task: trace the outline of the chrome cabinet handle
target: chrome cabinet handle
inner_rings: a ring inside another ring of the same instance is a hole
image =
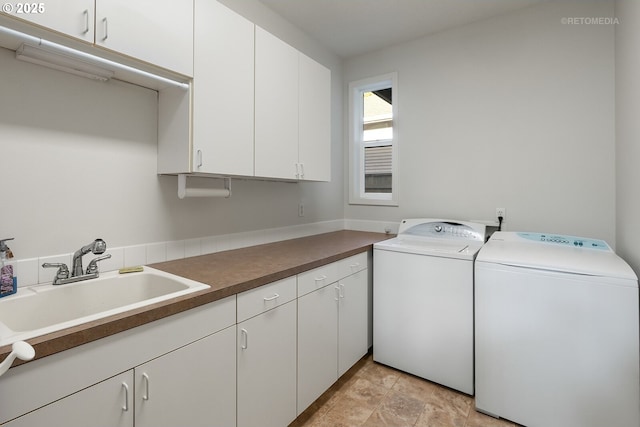
[[[87,9],[85,9],[83,13],[85,17],[85,29],[82,33],[82,34],[86,34],[90,31],[89,20],[89,10]]]
[[[143,373],[142,376],[143,379],[145,384],[145,391],[142,397],[143,400],[149,400],[149,391],[150,381],[149,376],[145,373]]]
[[[276,292],[273,296],[269,297],[265,297],[263,298],[265,302],[272,301],[278,298],[279,298],[279,294],[277,293]]]
[[[321,275],[321,276],[314,279],[316,282],[321,281],[323,281],[327,279],[327,276],[325,275]]]
[[[108,37],[108,20],[106,16],[102,21],[103,21],[104,25],[104,37],[101,39],[104,41],[106,41]]]
[[[121,385],[124,390],[124,405],[122,406],[122,410],[126,412],[129,410],[129,388],[128,386],[124,381]]]
[[[300,168],[301,174],[300,178],[304,178],[304,164],[302,163],[300,163]]]
[[[339,301],[340,293],[339,286],[336,285],[334,288],[336,292],[335,301]]]
[[[345,285],[343,283],[339,283],[339,296],[340,298],[344,298],[344,289]]]
[[[241,334],[243,339],[243,343],[241,344],[241,348],[243,349],[247,349],[248,347],[248,334],[247,330],[243,328],[242,330],[241,328]]]
[[[352,268],[356,268],[360,266],[360,264],[358,263],[353,263],[355,264],[351,264],[350,267],[350,268],[354,269]]]
[[[197,150],[197,167],[200,168],[203,166],[203,161],[202,150]]]

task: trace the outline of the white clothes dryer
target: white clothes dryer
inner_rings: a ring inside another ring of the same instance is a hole
[[[485,224],[437,219],[409,219],[402,220],[397,237],[374,244],[373,265],[373,360],[469,394],[473,394],[473,266],[475,256],[485,240]]]
[[[479,411],[504,418],[529,427],[628,427],[640,425],[639,297],[637,276],[625,261],[615,254],[605,241],[569,236],[534,233],[496,232],[480,251],[475,262],[475,363],[476,407]]]

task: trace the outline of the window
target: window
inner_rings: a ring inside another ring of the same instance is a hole
[[[386,75],[350,83],[349,88],[349,106],[350,128],[349,142],[350,164],[349,174],[350,176],[349,203],[354,204],[386,205],[397,206],[397,127],[393,124],[397,122],[397,73]]]

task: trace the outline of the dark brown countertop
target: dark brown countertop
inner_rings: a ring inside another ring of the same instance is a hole
[[[158,303],[27,340],[36,350],[35,360],[139,326],[196,307],[284,278],[369,250],[374,243],[394,236],[379,233],[363,232],[342,230],[334,232],[227,251],[153,264],[150,267],[208,284],[212,288]],[[0,347],[0,360],[4,360],[11,350],[10,345]],[[26,362],[16,361],[13,366]]]

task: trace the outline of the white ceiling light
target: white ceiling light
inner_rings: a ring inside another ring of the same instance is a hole
[[[22,44],[16,51],[16,58],[20,60],[29,62],[44,66],[61,71],[88,78],[101,81],[106,81],[113,77],[115,73],[110,70],[96,66],[82,60],[59,53],[49,51],[33,46],[26,44]]]

